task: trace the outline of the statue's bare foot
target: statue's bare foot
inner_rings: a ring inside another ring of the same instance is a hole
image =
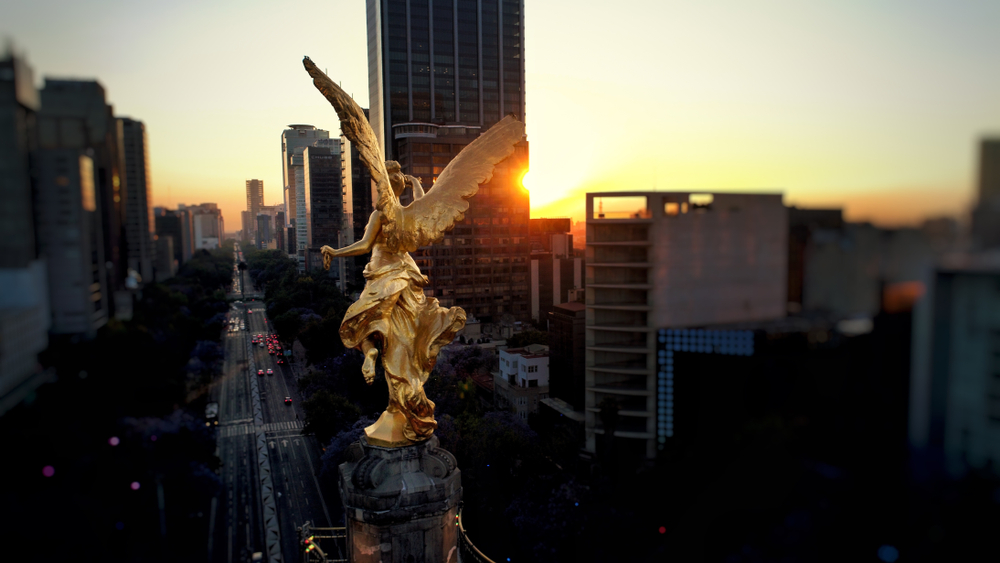
[[[378,355],[378,350],[373,347],[364,355],[366,356],[362,367],[362,372],[366,383],[370,385],[374,382],[375,376],[375,360]]]

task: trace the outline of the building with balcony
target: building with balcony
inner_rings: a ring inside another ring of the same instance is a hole
[[[911,450],[920,462],[919,477],[925,479],[945,475],[956,480],[974,471],[1000,475],[997,463],[1000,458],[1000,328],[1000,255],[990,253],[978,255],[953,255],[942,261],[929,275],[926,297],[918,301],[913,313],[913,338],[909,396],[909,439]]]
[[[682,329],[773,319],[785,316],[786,305],[788,217],[780,194],[653,192],[588,193],[587,197],[586,272],[585,430],[587,451],[596,452],[599,439],[604,433],[599,407],[609,398],[617,404],[619,417],[614,432],[616,447],[640,457],[653,458],[674,436],[668,425],[672,402],[665,380],[660,381],[661,363],[657,348],[658,329]]]

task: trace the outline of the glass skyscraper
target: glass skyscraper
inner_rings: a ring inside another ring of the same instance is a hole
[[[426,189],[433,189],[433,182],[458,152],[508,113],[523,121],[525,114],[524,85],[523,0],[367,0],[369,64],[370,119],[387,159],[398,160],[404,172],[420,178]],[[457,305],[486,322],[530,318],[528,276],[530,249],[528,241],[529,197],[520,180],[528,168],[528,143],[520,143],[512,156],[497,166],[493,177],[471,200],[468,214],[440,244],[418,250],[413,257],[431,282],[424,292],[439,299],[444,307]]]

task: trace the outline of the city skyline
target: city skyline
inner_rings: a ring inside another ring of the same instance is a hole
[[[989,53],[1000,47],[1000,38],[989,32],[1000,19],[1000,6],[914,6],[902,3],[806,8],[782,1],[755,11],[724,2],[710,6],[642,5],[608,14],[595,3],[576,3],[572,12],[526,1],[526,120],[534,157],[527,185],[532,189],[532,216],[570,216],[580,221],[586,191],[659,190],[785,192],[785,204],[812,207],[844,206],[847,220],[872,220],[884,226],[912,224],[925,217],[949,215],[965,221],[974,198],[979,138],[1000,132],[1000,78],[991,72]],[[315,16],[304,19],[263,3],[242,5],[236,23],[227,4],[136,7],[108,1],[99,7],[44,2],[14,4],[0,29],[35,69],[37,78],[79,77],[99,80],[119,115],[140,115],[148,128],[153,205],[174,208],[179,203],[216,201],[233,226],[245,206],[245,179],[265,180],[267,201],[281,201],[282,173],[275,156],[281,133],[290,123],[308,123],[336,134],[336,118],[300,70],[301,55],[309,54],[364,105],[368,97],[364,2],[304,5]],[[123,30],[113,41],[91,35],[95,18],[107,18]],[[293,24],[298,31],[294,42],[278,38]],[[263,37],[241,33],[247,26],[262,30]]]

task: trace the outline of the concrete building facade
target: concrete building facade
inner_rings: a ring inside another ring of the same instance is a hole
[[[952,478],[961,478],[970,471],[991,469],[994,475],[1000,474],[1000,336],[1000,261],[994,256],[969,256],[947,262],[935,270],[925,298],[919,301],[914,311],[909,411],[909,441],[923,468],[941,472]]]
[[[254,227],[252,224],[254,220],[254,216],[252,216],[250,211],[241,211],[241,241],[248,242],[253,240]]]
[[[178,206],[181,211],[186,210],[190,215],[190,220],[193,232],[192,237],[194,249],[198,250],[202,249],[209,250],[220,248],[224,238],[224,222],[221,212],[216,203],[203,203],[193,206],[186,206],[182,204]]]
[[[154,235],[154,244],[156,248],[156,259],[153,265],[153,275],[151,279],[157,283],[161,283],[175,275],[178,268],[178,263],[175,257],[174,244],[174,238],[170,236],[162,236]]]
[[[682,328],[779,318],[785,316],[788,215],[780,194],[706,194],[675,192],[587,193],[585,411],[586,448],[593,453],[604,430],[598,413],[605,399],[613,399],[618,404],[620,420],[615,431],[616,440],[652,459],[668,437],[662,432],[665,414],[659,407],[656,331],[663,328]]]
[[[246,181],[246,200],[247,198],[246,210],[249,214],[249,220],[250,227],[249,240],[256,240],[256,219],[264,205],[263,191],[264,185],[263,180],[251,179]]]
[[[529,226],[531,253],[530,280],[530,308],[532,320],[545,325],[554,306],[571,301],[584,286],[583,265],[584,259],[574,254],[570,218],[560,219],[530,219]]]
[[[585,405],[586,372],[585,368],[586,346],[586,305],[577,301],[556,305],[548,315],[550,358],[550,396],[563,401],[576,411],[583,412]]]
[[[308,218],[306,247],[307,251],[306,271],[323,266],[319,249],[325,244],[335,248],[343,247],[348,237],[344,236],[345,226],[345,212],[343,186],[341,145],[339,139],[317,140],[313,145],[305,148],[303,152],[304,196],[300,203],[308,201]],[[333,262],[329,271],[330,277],[341,278],[345,259],[338,259]]]
[[[25,60],[10,51],[0,62],[0,202],[0,274],[0,397],[0,416],[48,379],[46,375],[38,370],[38,354],[47,347],[50,316],[46,261],[37,254],[32,196],[31,155],[37,148],[37,112],[40,106],[32,70]]]
[[[103,234],[98,218],[94,161],[81,149],[43,149],[36,152],[35,159],[37,164],[36,215],[39,252],[46,257],[48,265],[49,296],[52,318],[50,331],[55,334],[94,336],[97,330],[108,322],[109,315],[109,298],[106,285],[100,282],[106,269],[101,238]]]
[[[271,230],[272,220],[270,216],[265,214],[258,214],[256,220],[256,239],[255,244],[258,249],[266,249],[271,248],[271,244],[273,243],[273,239]]]
[[[972,215],[972,223],[973,239],[979,249],[991,249],[1000,248],[1000,138],[985,138],[980,141],[978,165],[978,200]]]
[[[285,211],[280,211],[275,214],[275,218],[273,223],[274,227],[274,232],[275,248],[283,251],[286,247],[286,231],[284,226],[285,222]]]
[[[284,209],[288,223],[284,227],[295,226],[299,216],[297,202],[299,201],[298,190],[301,181],[302,165],[301,161],[293,162],[297,149],[302,149],[320,139],[329,139],[329,132],[306,124],[292,124],[282,132],[281,139],[283,186]]]
[[[86,155],[91,159],[94,170],[96,203],[94,213],[101,230],[102,264],[109,261],[110,267],[103,268],[98,275],[107,286],[108,310],[113,312],[116,300],[131,301],[130,295],[115,295],[123,292],[127,270],[127,256],[123,253],[125,238],[125,209],[127,196],[122,175],[122,158],[120,154],[116,123],[112,108],[107,102],[103,85],[91,80],[56,80],[47,78],[40,93],[42,107],[38,115],[38,149],[67,149],[89,151]]]

